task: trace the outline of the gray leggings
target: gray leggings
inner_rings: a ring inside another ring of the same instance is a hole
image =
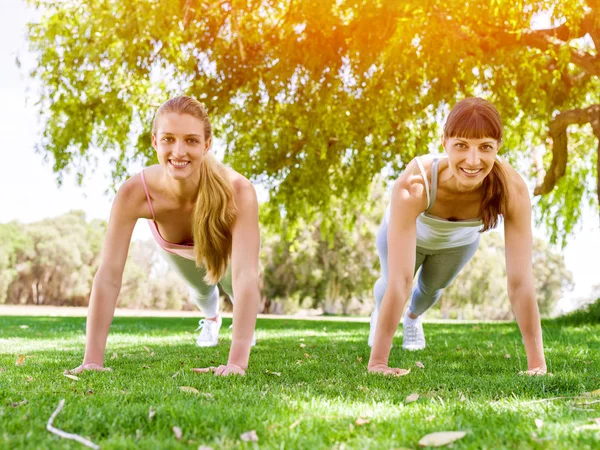
[[[164,259],[168,262],[169,266],[185,281],[188,286],[190,294],[192,300],[208,318],[214,317],[218,314],[219,296],[217,285],[207,285],[203,279],[206,272],[204,268],[198,268],[194,261],[168,252],[160,248],[159,250]],[[219,282],[223,289],[230,297],[233,302],[232,278],[231,265],[230,265],[225,275]]]
[[[476,241],[469,245],[439,250],[429,250],[416,246],[416,260],[414,274],[422,267],[416,284],[413,289],[409,310],[412,314],[419,316],[433,306],[441,296],[443,289],[449,285],[475,253],[479,245],[479,236]],[[378,312],[387,286],[388,272],[388,226],[384,218],[376,236],[376,244],[381,264],[382,276],[375,282],[374,293]]]

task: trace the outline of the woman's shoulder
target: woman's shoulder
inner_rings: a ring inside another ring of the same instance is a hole
[[[153,218],[147,204],[147,192],[151,197],[150,193],[157,190],[160,170],[160,166],[156,164],[145,168],[141,171],[125,180],[119,188],[115,200],[125,205],[129,213],[139,218]]]

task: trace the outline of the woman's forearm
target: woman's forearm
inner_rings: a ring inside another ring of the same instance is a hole
[[[410,295],[410,286],[402,286],[401,288],[394,290],[388,288],[385,292],[379,312],[374,342],[368,366],[371,367],[377,365],[387,365],[394,335],[398,327],[406,301]]]
[[[509,296],[519,328],[522,335],[528,361],[529,368],[546,367],[543,344],[543,340],[540,317],[537,303],[535,297],[534,291],[532,287],[523,286],[509,291]]]
[[[237,279],[233,280],[233,288],[235,299],[233,310],[233,321],[232,342],[228,360],[228,364],[234,364],[244,369],[247,369],[252,340],[254,333],[260,300],[260,296],[258,286],[258,277],[250,276],[241,276]]]
[[[107,338],[114,314],[116,303],[120,289],[120,283],[111,282],[102,278],[97,273],[92,287],[92,291],[88,308],[88,313],[86,325],[86,346],[83,364],[95,363],[103,365]]]

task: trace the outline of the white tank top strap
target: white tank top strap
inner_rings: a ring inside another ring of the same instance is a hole
[[[426,193],[427,195],[427,209],[429,209],[431,200],[430,197],[429,183],[428,180],[424,167],[420,159],[420,157],[415,157],[416,161],[419,168],[424,181]]]

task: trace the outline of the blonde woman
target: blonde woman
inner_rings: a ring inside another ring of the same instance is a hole
[[[531,204],[526,184],[516,171],[497,155],[504,136],[499,113],[491,103],[479,98],[466,98],[454,106],[445,125],[443,143],[446,155],[417,157],[408,166],[395,183],[391,201],[377,235],[377,245],[383,273],[374,286],[376,309],[372,315],[369,343],[372,347],[368,368],[370,372],[394,375],[400,370],[387,365],[393,337],[406,302],[410,297],[410,302],[404,317],[403,349],[422,350],[426,345],[422,321],[423,314],[436,303],[442,293],[476,252],[479,244],[480,233],[495,228],[503,219],[505,236],[508,295],[522,335],[528,362],[527,375],[542,375],[546,370],[541,325],[534,289],[532,266]],[[413,277],[420,267],[419,277],[413,289]]]
[[[256,193],[252,185],[245,177],[218,162],[209,152],[212,140],[211,125],[204,106],[193,98],[182,96],[168,100],[158,109],[153,123],[152,144],[157,153],[159,163],[126,180],[118,191],[112,207],[100,265],[93,282],[86,328],[86,347],[83,363],[71,372],[79,373],[85,370],[110,370],[103,365],[107,338],[120,288],[132,232],[138,219],[147,219],[153,235],[170,265],[188,284],[192,298],[206,316],[200,323],[201,332],[196,342],[200,347],[217,345],[221,318],[218,312],[218,284],[234,299],[232,343],[227,364],[216,368],[215,375],[246,374],[259,303],[258,268],[260,242]]]

